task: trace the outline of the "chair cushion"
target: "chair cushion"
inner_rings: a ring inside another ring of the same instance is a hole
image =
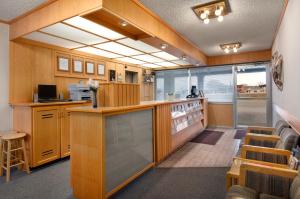
[[[275,129],[276,129],[273,134],[276,135],[280,136],[281,133],[284,128],[289,128],[289,125],[286,121],[282,120],[278,120],[275,125]]]
[[[255,190],[245,187],[238,185],[233,185],[229,190],[226,196],[226,199],[255,199],[257,198],[257,194]]]
[[[260,194],[259,199],[284,199],[284,198],[271,195],[265,194]]]
[[[293,148],[297,145],[299,136],[298,135],[293,129],[288,128],[284,128],[280,136],[280,139],[276,144],[275,148],[283,149],[292,151],[292,147]]]

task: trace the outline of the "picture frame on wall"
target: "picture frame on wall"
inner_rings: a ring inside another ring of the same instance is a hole
[[[60,71],[66,72],[70,71],[70,59],[69,57],[61,56],[57,56],[57,70]]]
[[[105,64],[103,63],[98,63],[97,66],[97,74],[103,76],[105,75]]]
[[[86,64],[86,74],[93,75],[95,74],[95,64],[96,63],[87,61]]]
[[[83,60],[79,59],[73,59],[73,72],[76,73],[83,73],[83,70],[84,64]]]

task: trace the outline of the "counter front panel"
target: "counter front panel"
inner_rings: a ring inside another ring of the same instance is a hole
[[[149,109],[145,110],[140,110],[123,114],[117,115],[106,116],[104,122],[105,120],[105,169],[106,167],[105,178],[106,185],[105,187],[106,193],[112,192],[132,176],[141,171],[152,163],[154,162],[153,143],[153,109]]]

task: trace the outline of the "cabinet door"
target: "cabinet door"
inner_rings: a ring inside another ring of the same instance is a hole
[[[54,160],[60,158],[60,128],[59,113],[59,109],[35,109],[34,112],[34,118],[33,141],[33,166],[37,166]]]
[[[62,109],[61,128],[61,157],[65,157],[70,155],[70,111],[68,111],[64,109]]]

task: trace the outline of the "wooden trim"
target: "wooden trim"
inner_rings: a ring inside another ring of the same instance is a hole
[[[0,23],[6,24],[9,25],[9,21],[1,20],[0,18]]]
[[[261,153],[265,153],[281,155],[286,156],[289,160],[291,153],[291,152],[287,150],[272,148],[267,147],[263,147],[248,145],[243,145],[242,148],[241,152],[241,156],[242,158],[246,158],[246,153],[249,151]]]
[[[151,163],[148,165],[143,169],[134,175],[129,178],[121,184],[119,185],[111,191],[110,192],[106,194],[106,198],[108,198],[121,189],[125,186],[127,185],[134,180],[140,176],[155,165],[154,163]]]
[[[20,19],[25,17],[47,6],[56,1],[58,0],[46,0],[48,1],[44,2],[40,5],[27,12],[23,13],[22,15],[18,16],[15,18],[7,22],[10,24],[11,24],[19,20]]]
[[[247,63],[265,61],[269,61],[271,60],[272,54],[271,50],[261,50],[263,51],[258,51],[248,52],[237,54],[224,55],[216,56],[212,56],[208,57],[208,60],[207,65],[212,66],[220,65],[233,64]]]
[[[250,126],[247,128],[247,132],[250,133],[252,133],[250,132],[254,130],[263,131],[267,131],[272,132],[276,130],[276,129],[272,127],[268,127],[256,126]]]
[[[284,3],[284,5],[280,14],[280,16],[279,20],[277,24],[275,33],[273,37],[272,44],[272,48],[273,46],[275,41],[278,33],[280,29],[281,24],[285,14],[287,6],[288,6],[289,0],[282,0]]]
[[[251,133],[247,133],[245,139],[245,143],[246,145],[250,143],[250,140],[267,141],[276,142],[279,140],[280,140],[280,136],[274,135],[259,134]]]
[[[84,14],[101,8],[102,4],[102,0],[78,0],[74,1],[66,0],[56,0],[38,9],[33,11],[22,17],[15,20],[11,23],[10,30],[10,40],[13,40],[17,38],[45,27],[56,23],[64,20],[71,17],[78,15]],[[49,13],[57,13],[52,15]]]
[[[279,114],[281,118],[285,120],[291,127],[294,130],[300,135],[300,119],[295,116],[291,114],[290,113],[279,106],[274,104],[273,107],[274,107],[274,111]]]

